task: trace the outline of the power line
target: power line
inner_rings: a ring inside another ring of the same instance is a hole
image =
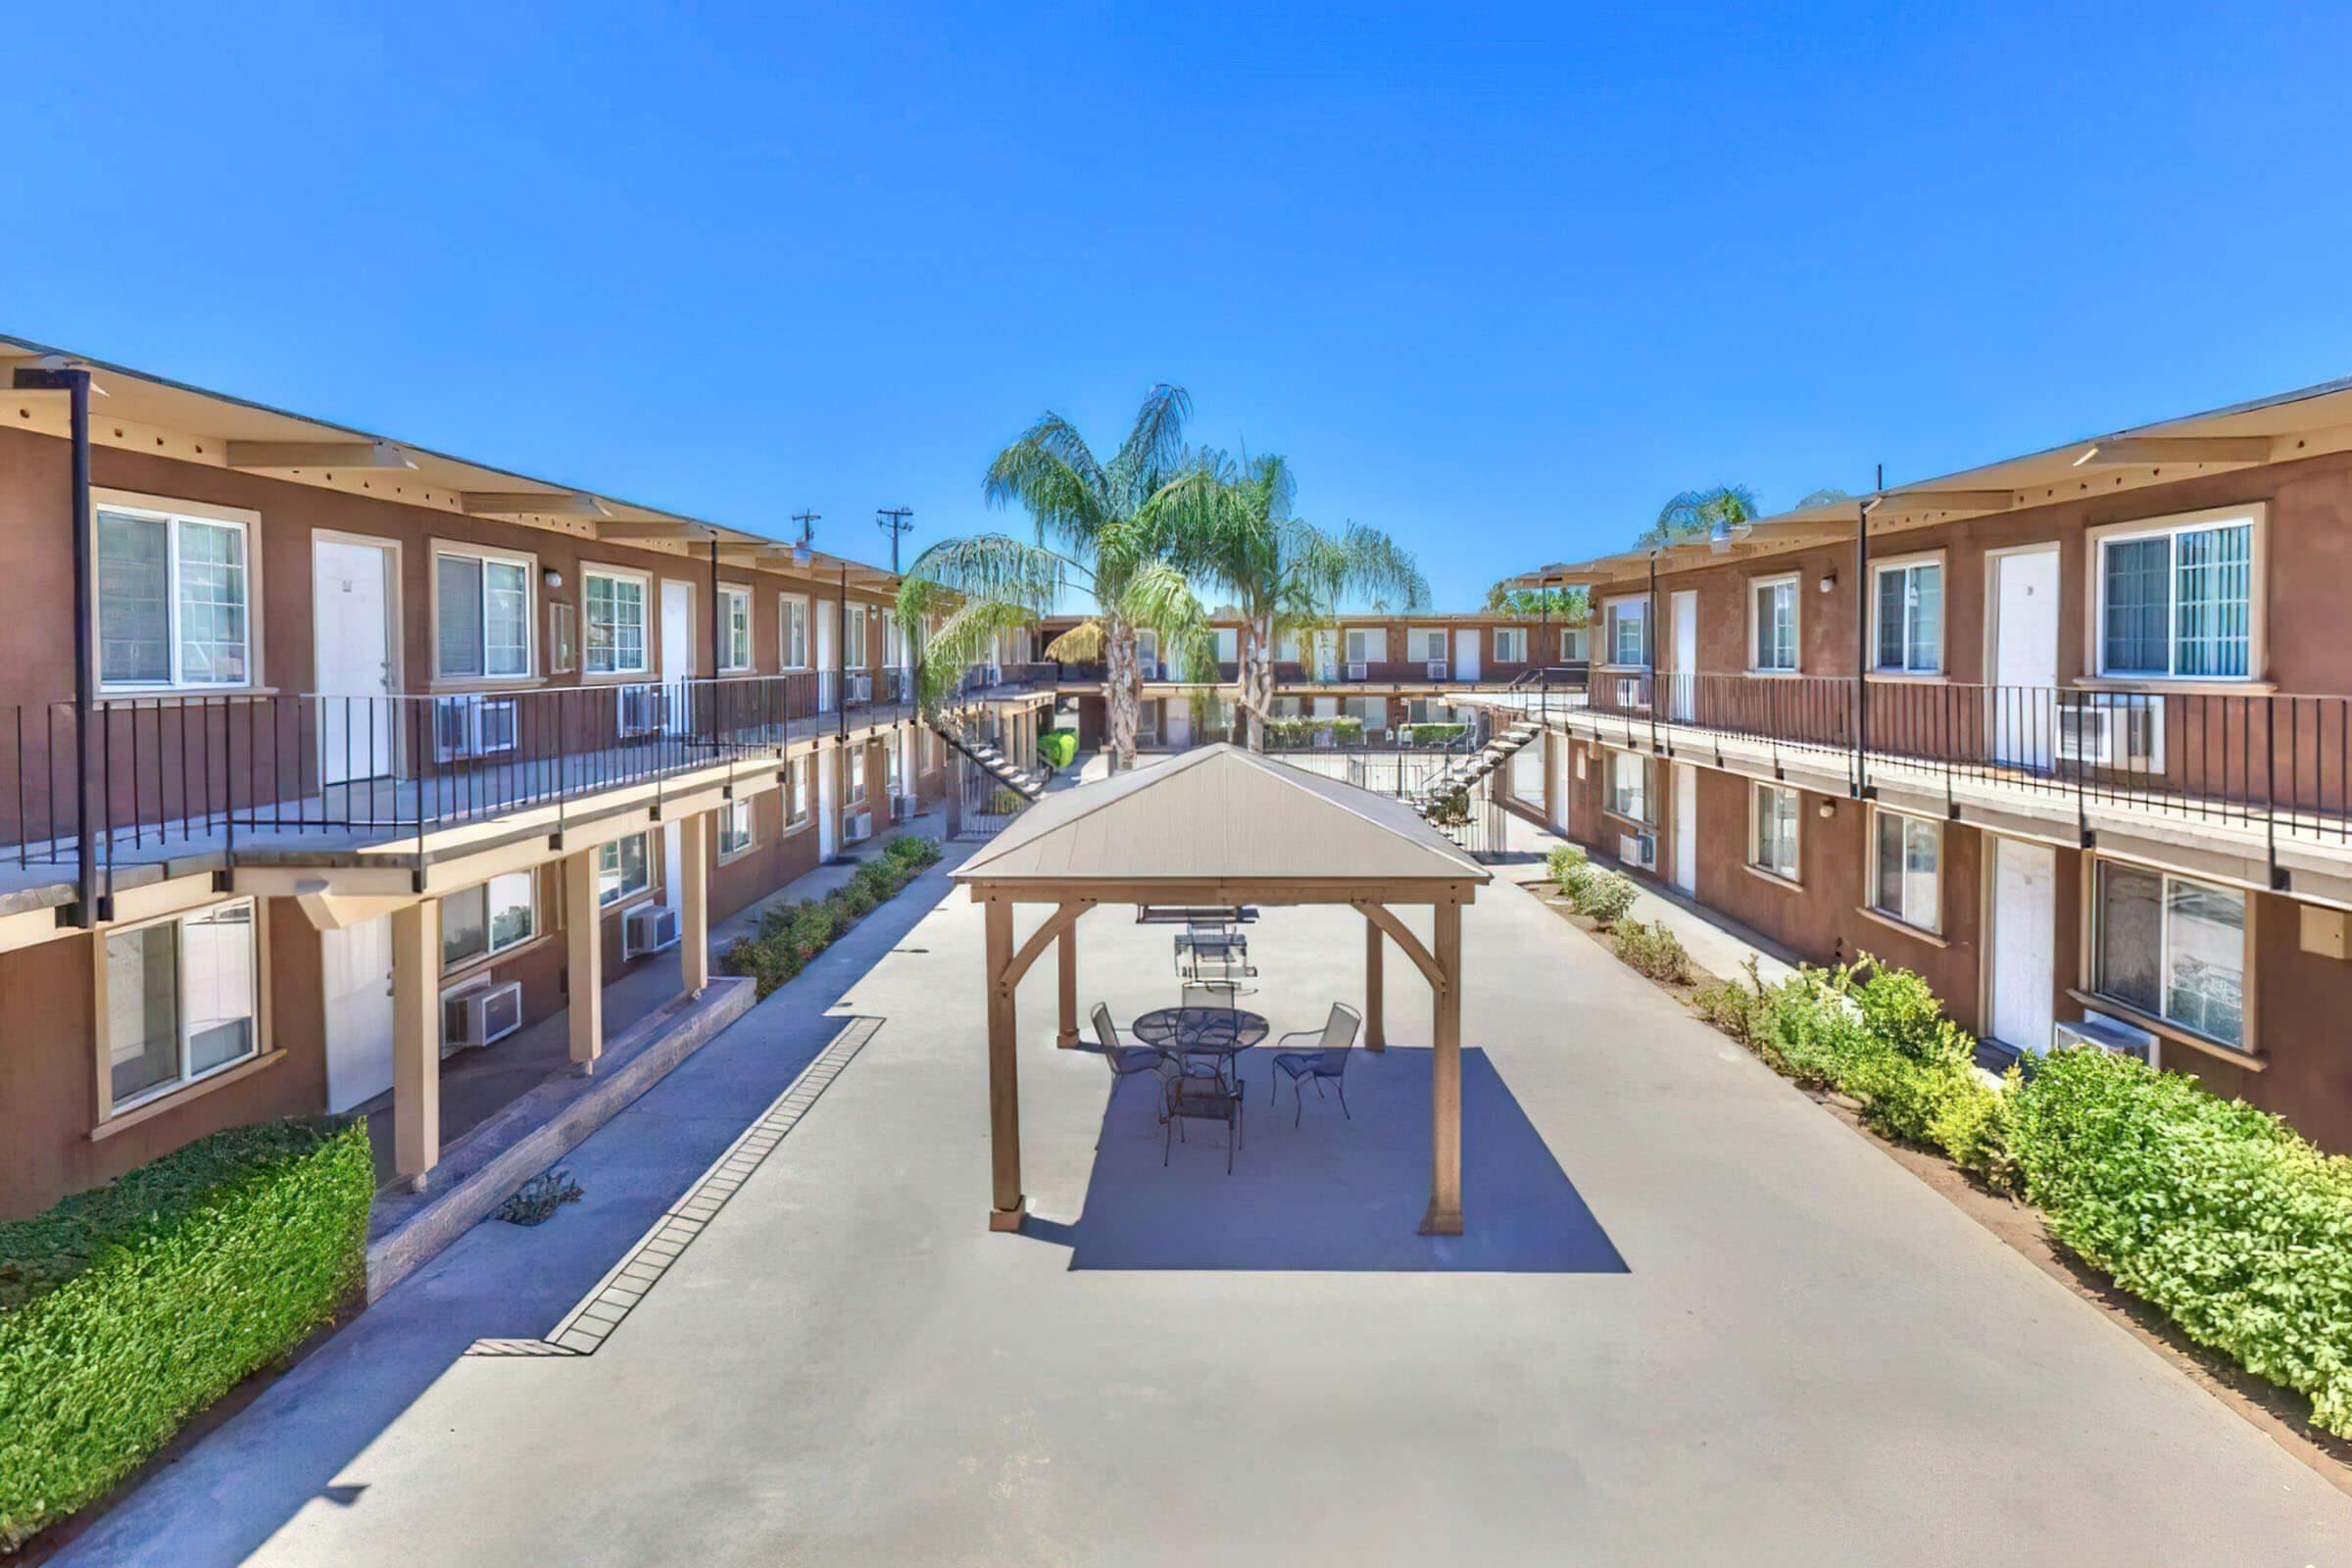
[[[900,573],[900,546],[902,538],[911,530],[911,509],[902,507],[891,509],[877,509],[876,518],[877,526],[891,535],[892,571],[895,576]]]

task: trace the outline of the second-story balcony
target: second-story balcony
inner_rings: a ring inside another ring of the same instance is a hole
[[[1905,805],[2005,823],[2029,819],[2086,844],[2116,834],[2260,863],[2272,887],[2287,888],[2298,871],[2352,876],[2352,697],[2095,685],[2039,687],[1838,677],[1681,674],[1603,669],[1593,674],[1587,703],[1548,715],[1596,740],[1830,789],[1902,797]],[[1541,700],[1530,692],[1516,707],[1541,714]]]
[[[82,746],[72,703],[25,706],[1,714],[0,902],[31,908],[73,899],[85,811],[96,892],[212,865],[338,863],[366,854],[377,865],[405,854],[419,876],[440,839],[464,829],[474,843],[503,819],[553,833],[623,791],[659,800],[672,780],[726,779],[734,770],[773,770],[791,745],[896,723],[913,714],[906,671],[889,668],[674,681],[629,680],[571,687],[374,696],[243,694],[105,698]]]

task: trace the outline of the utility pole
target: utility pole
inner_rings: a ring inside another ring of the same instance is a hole
[[[900,573],[900,547],[902,538],[911,530],[911,509],[902,507],[891,509],[877,509],[876,517],[877,525],[891,536],[892,569],[894,576]]]
[[[796,547],[801,551],[806,552],[813,540],[813,525],[822,515],[813,511],[791,514],[791,520],[801,525],[802,533]]]

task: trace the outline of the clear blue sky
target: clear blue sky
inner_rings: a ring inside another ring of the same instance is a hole
[[[1462,606],[1503,572],[1623,545],[1676,489],[1739,479],[1781,507],[1810,488],[1921,476],[2101,429],[2352,373],[2352,30],[2328,8],[1810,6],[1724,12],[1407,7],[1358,16],[1272,8],[859,5],[832,11],[478,4],[380,6],[371,21],[326,20],[327,7],[17,7],[8,20],[10,150],[0,165],[0,328],[554,477],[775,533],[814,507],[824,547],[886,560],[873,508],[913,506],[917,544],[989,524],[977,487],[986,458],[1043,409],[1064,411],[1107,447],[1153,380],[1192,390],[1200,439],[1290,455],[1306,515],[1383,524],[1417,550],[1442,601]]]

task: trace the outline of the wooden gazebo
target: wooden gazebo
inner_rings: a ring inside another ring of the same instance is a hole
[[[1365,1046],[1383,1050],[1382,972],[1384,942],[1394,942],[1428,979],[1434,993],[1431,1198],[1420,1229],[1426,1234],[1461,1234],[1461,911],[1492,875],[1403,803],[1228,745],[1213,745],[1137,770],[1046,797],[953,873],[985,911],[993,1189],[990,1228],[1016,1231],[1024,1216],[1017,1087],[1015,995],[1018,982],[1049,945],[1058,944],[1060,1044],[1078,1041],[1077,924],[1096,905],[1197,906],[1347,904],[1366,919]],[[1021,903],[1053,906],[1046,920],[1015,950],[1013,910]],[[1413,905],[1434,910],[1434,943],[1425,947],[1395,911]]]

